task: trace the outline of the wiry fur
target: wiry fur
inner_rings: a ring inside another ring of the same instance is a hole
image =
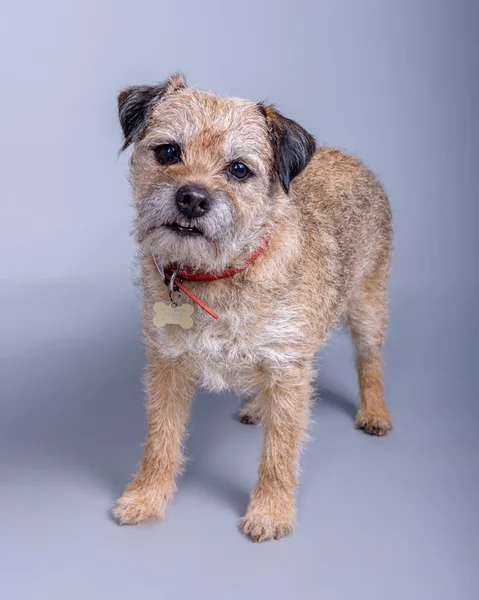
[[[113,510],[120,524],[162,517],[182,463],[180,452],[190,401],[197,385],[213,390],[233,389],[253,399],[240,411],[243,422],[263,422],[264,444],[258,479],[247,513],[239,525],[254,541],[280,537],[293,529],[299,448],[307,426],[312,393],[313,357],[340,318],[346,317],[355,343],[360,395],[357,426],[368,433],[382,435],[392,427],[382,392],[381,353],[387,323],[387,284],[392,242],[391,215],[387,196],[375,175],[356,159],[329,148],[315,148],[313,138],[297,124],[279,114],[275,109],[243,100],[223,98],[192,89],[176,76],[150,93],[130,88],[120,95],[120,114],[136,97],[148,98],[147,106],[139,104],[133,132],[122,123],[126,140],[136,143],[130,166],[137,211],[135,229],[139,246],[143,300],[143,336],[149,360],[146,382],[149,432],[139,472]],[[228,279],[187,284],[193,292],[221,316],[217,322],[196,306],[192,330],[171,326],[158,330],[152,323],[154,302],[167,299],[167,291],[151,261],[152,253],[164,266],[174,264],[214,272],[242,265],[267,237],[271,240],[266,250],[252,266]],[[188,225],[175,206],[175,190],[188,183],[206,188],[213,199],[211,211],[193,223],[204,233],[204,237],[184,238],[162,227],[173,222]],[[182,162],[167,167],[157,164],[153,150],[156,145],[175,142],[182,148]],[[238,159],[247,164],[255,174],[243,183],[229,176],[227,166]]]

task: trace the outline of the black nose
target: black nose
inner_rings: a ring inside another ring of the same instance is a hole
[[[197,218],[206,214],[211,209],[211,200],[209,195],[205,190],[194,186],[188,185],[180,188],[176,194],[176,204],[179,210],[188,218]]]

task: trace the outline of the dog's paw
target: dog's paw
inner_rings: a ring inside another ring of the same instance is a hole
[[[142,493],[140,490],[132,491],[127,490],[116,502],[111,511],[113,516],[119,525],[133,525],[142,522],[159,520],[163,518],[166,504],[166,497],[159,501],[157,494]]]
[[[241,409],[239,412],[239,421],[243,424],[253,425],[257,425],[261,422],[261,418]]]
[[[392,428],[391,420],[387,414],[379,416],[377,415],[359,412],[356,418],[355,427],[370,435],[382,436],[388,433]]]
[[[291,533],[295,526],[295,521],[294,510],[292,516],[288,517],[270,514],[267,512],[251,510],[238,522],[238,528],[254,542],[261,542],[273,539],[277,540]]]
[[[246,424],[258,425],[261,421],[261,411],[258,405],[255,400],[249,400],[245,405],[241,407],[238,414],[239,420],[241,423]]]

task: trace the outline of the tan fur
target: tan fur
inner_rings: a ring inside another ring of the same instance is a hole
[[[261,113],[256,104],[242,100],[222,98],[179,85],[176,80],[175,89],[155,105],[131,158],[132,181],[139,214],[137,224],[143,297],[143,334],[149,360],[147,380],[148,436],[139,472],[113,509],[120,524],[160,518],[175,489],[175,479],[181,467],[181,446],[190,402],[197,385],[212,390],[233,389],[252,398],[240,411],[242,422],[263,423],[264,443],[258,479],[246,514],[240,522],[241,529],[255,541],[281,537],[293,529],[295,522],[295,494],[300,446],[306,430],[312,394],[312,359],[341,317],[345,317],[355,342],[360,391],[360,401],[356,426],[371,434],[382,435],[392,428],[382,391],[381,352],[387,321],[387,282],[392,244],[391,215],[387,197],[376,177],[358,160],[333,149],[318,148],[308,165],[293,181],[288,195],[274,180],[273,154],[267,120],[275,118],[273,108]],[[213,272],[242,264],[267,237],[271,241],[262,256],[250,267],[230,279],[185,284],[221,316],[217,322],[196,306],[191,331],[171,325],[159,330],[152,323],[154,302],[167,299],[167,290],[151,262],[152,253],[165,265],[173,263]],[[214,240],[175,238],[161,228],[148,230],[145,206],[161,212],[178,186],[188,183],[202,186],[215,192],[219,216],[213,215],[209,226]],[[151,147],[174,140],[183,147],[182,163],[166,167],[156,164]],[[236,159],[248,160],[256,175],[246,182],[236,182],[225,176],[224,166]]]

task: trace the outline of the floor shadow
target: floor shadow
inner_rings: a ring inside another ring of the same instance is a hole
[[[316,390],[315,402],[312,410],[318,413],[326,409],[338,410],[352,419],[356,418],[357,406],[350,398],[332,389],[322,387]]]
[[[208,495],[232,509],[239,516],[244,513],[249,497],[249,490],[241,487],[235,476],[234,470],[218,465],[218,448],[227,446],[240,440],[243,426],[238,422],[231,423],[231,410],[239,407],[239,401],[231,394],[210,394],[200,390],[195,399],[189,429],[190,433],[186,443],[186,449],[189,460],[187,469],[181,480],[181,485],[186,487],[195,486]],[[232,455],[222,457],[222,461],[231,461],[233,465],[238,458]]]
[[[187,472],[184,477],[182,483],[185,490],[192,485],[203,492],[215,502],[219,502],[231,510],[239,517],[243,515],[246,511],[249,499],[249,491],[232,480],[216,476],[213,471],[209,471],[205,469],[196,470],[194,474]],[[233,473],[232,479],[235,478]]]

